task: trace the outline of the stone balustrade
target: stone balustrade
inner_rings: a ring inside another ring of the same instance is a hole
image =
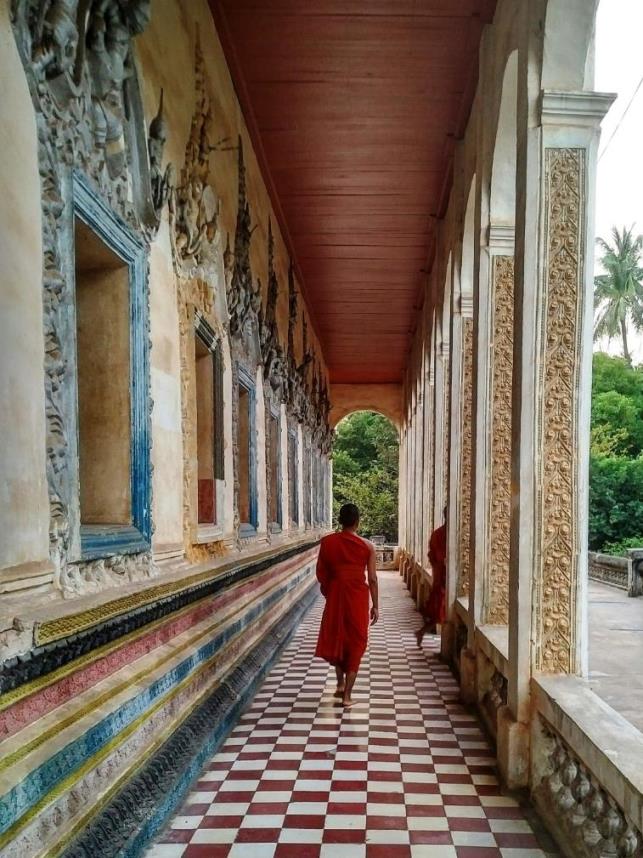
[[[643,735],[594,694],[586,682],[580,678],[543,677],[533,682],[534,705],[538,714],[532,760],[532,794],[541,814],[566,854],[586,858],[641,858],[643,851]]]
[[[588,552],[588,566],[590,579],[602,583],[627,591],[628,595],[633,597],[643,595],[643,549],[630,549],[625,556],[616,556],[592,552]]]

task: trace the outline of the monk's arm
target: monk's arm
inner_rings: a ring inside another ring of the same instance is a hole
[[[325,555],[323,542],[319,550],[316,568],[316,576],[320,584],[322,594],[325,598],[329,575],[329,570]]]
[[[378,583],[376,571],[376,554],[375,547],[371,544],[367,567],[368,575],[368,583],[370,591],[372,603],[371,614],[371,619],[372,623],[376,622],[379,616],[379,604]]]

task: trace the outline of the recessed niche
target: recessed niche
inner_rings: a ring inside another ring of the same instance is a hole
[[[288,475],[289,497],[289,513],[291,524],[297,525],[299,518],[298,486],[297,438],[294,432],[288,434]]]
[[[241,530],[247,532],[256,530],[257,522],[255,430],[255,402],[254,389],[251,384],[239,382],[238,387],[238,505]]]
[[[196,421],[197,439],[198,505],[198,524],[213,524],[217,521],[215,468],[215,392],[214,363],[212,353],[201,337],[196,333],[195,338]]]
[[[132,525],[131,455],[131,366],[130,343],[130,281],[128,264],[118,255],[82,220],[75,218],[75,281],[79,483],[81,525]]]
[[[269,520],[272,526],[281,526],[281,488],[280,481],[281,459],[281,448],[279,416],[271,413],[268,420],[268,450],[269,472]]]

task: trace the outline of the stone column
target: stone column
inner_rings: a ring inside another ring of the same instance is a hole
[[[477,301],[475,348],[476,377],[474,387],[474,416],[473,482],[475,486],[473,511],[472,548],[476,584],[473,596],[473,613],[477,624],[509,624],[509,567],[511,488],[511,418],[514,308],[513,291],[514,227],[491,224],[489,228],[487,245],[481,249],[480,280]]]
[[[507,711],[499,722],[499,760],[505,776],[512,786],[527,782],[526,726],[529,718],[529,680],[534,672],[583,674],[587,663],[586,587],[589,441],[593,306],[594,204],[595,172],[600,123],[613,97],[594,93],[543,91],[540,101],[540,127],[519,128],[515,279],[516,331],[514,341],[510,595],[510,670]]]
[[[441,325],[436,321],[435,331],[436,335],[432,349],[435,369],[434,376],[433,402],[434,418],[433,422],[434,430],[433,483],[433,497],[432,514],[433,528],[438,527],[442,522],[442,511],[444,503],[443,492],[443,485],[445,465],[444,456],[444,388],[445,382]]]

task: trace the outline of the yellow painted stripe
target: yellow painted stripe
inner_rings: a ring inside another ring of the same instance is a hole
[[[136,731],[141,724],[160,708],[179,694],[181,690],[205,671],[216,661],[220,654],[216,654],[205,662],[193,673],[188,676],[161,698],[148,710],[136,719],[76,770],[60,782],[32,807],[4,833],[0,837],[0,849],[4,848],[19,832],[47,806],[106,758],[110,752]],[[197,702],[212,691],[212,688],[206,688],[197,698]],[[245,653],[230,666],[228,673],[244,657]],[[243,630],[231,640],[241,637],[245,630]],[[177,721],[172,721],[172,730],[176,729]],[[268,633],[270,626],[264,633]]]
[[[251,604],[276,589],[288,572],[284,572],[279,579],[269,581],[257,593],[254,599],[240,608],[233,610],[223,618],[219,619],[191,637],[179,647],[177,647],[131,677],[127,677],[114,688],[109,688],[86,704],[82,709],[74,711],[68,718],[58,721],[47,730],[40,733],[29,742],[11,753],[3,756],[0,760],[0,772],[4,771],[62,731],[82,718],[90,711],[99,707],[125,690],[131,687],[167,662],[189,649],[197,646],[198,641],[211,634],[216,630],[230,624],[247,611]]]
[[[139,758],[116,779],[113,784],[99,800],[92,804],[90,808],[56,844],[48,848],[37,857],[39,858],[58,858],[81,830],[86,827],[93,818],[100,813],[103,809],[128,780],[134,777],[145,765],[149,759],[192,713],[214,690],[214,686],[209,686],[199,693],[193,702],[164,730],[157,737],[151,744],[144,747]],[[227,669],[225,675],[232,673],[236,667],[248,654],[244,651]],[[264,632],[259,639],[265,636],[280,620],[282,616],[278,616],[275,620]],[[178,693],[180,689],[176,688],[168,699]],[[4,845],[0,837],[0,849]],[[94,758],[95,765],[101,761]],[[233,640],[241,636],[241,631]],[[304,592],[309,587],[303,587]]]
[[[193,575],[185,579],[151,587],[136,593],[110,601],[85,611],[36,624],[35,641],[40,645],[77,633],[124,612],[138,608],[206,581],[214,580],[234,568],[243,569],[262,561],[277,556],[284,551],[283,547],[278,550],[267,551],[249,558],[247,562],[239,564],[239,560],[233,560],[217,568]]]

